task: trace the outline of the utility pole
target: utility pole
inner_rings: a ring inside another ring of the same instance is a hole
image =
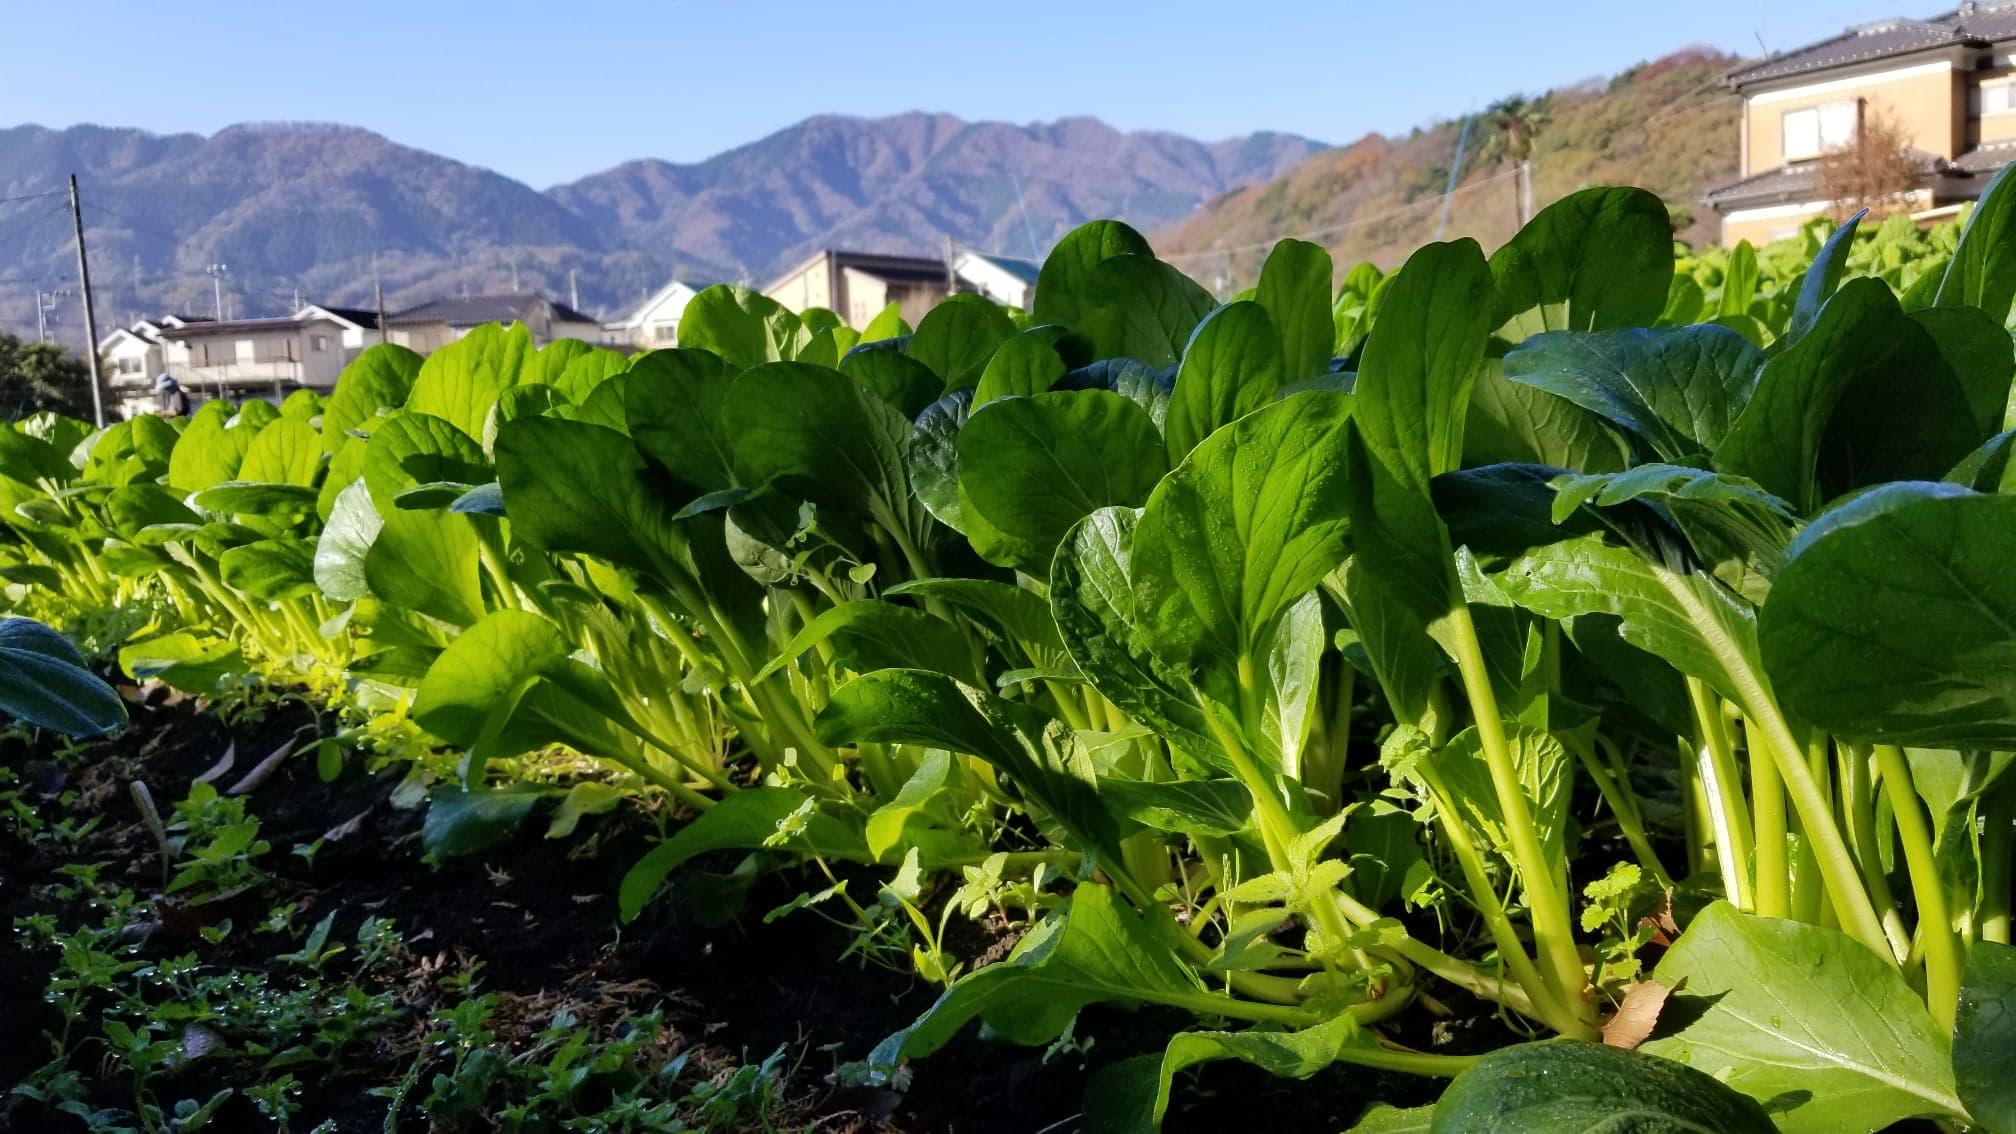
[[[224,317],[221,284],[221,280],[229,272],[228,265],[221,263],[212,263],[205,268],[206,272],[213,280],[214,317],[221,322]]]
[[[379,331],[381,345],[388,343],[384,297],[377,254],[374,250],[371,259],[377,320],[377,327]]]
[[[511,281],[511,292],[517,295],[520,291],[520,285],[517,256],[514,252],[510,259]]]
[[[578,269],[570,268],[568,273],[570,292],[570,304],[576,311],[580,311],[580,304],[578,288]]]
[[[86,334],[85,351],[89,368],[95,426],[102,429],[106,425],[100,361],[98,353],[95,317],[81,211],[81,203],[76,175],[72,173],[69,178],[69,199],[72,213]]]
[[[956,245],[952,236],[947,234],[944,241],[945,251],[945,272],[946,294],[948,298],[958,293],[955,265],[956,253]]]

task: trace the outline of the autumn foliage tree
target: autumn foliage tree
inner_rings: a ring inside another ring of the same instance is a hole
[[[1867,209],[1874,219],[1909,208],[1911,193],[1919,187],[1924,161],[1911,147],[1908,133],[1894,116],[1866,106],[1855,142],[1824,154],[1817,165],[1816,178],[1821,197],[1832,202],[1840,218]]]

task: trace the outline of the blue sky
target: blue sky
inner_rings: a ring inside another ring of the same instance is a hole
[[[1935,12],[1886,0],[1544,0],[1369,4],[1353,0],[943,0],[939,3],[772,0],[525,2],[518,0],[354,0],[338,5],[216,0],[170,5],[71,0],[0,0],[0,41],[41,47],[9,53],[0,73],[0,125],[93,123],[207,133],[240,120],[344,121],[547,188],[637,156],[694,161],[820,112],[878,115],[918,108],[1021,123],[1087,113],[1126,129],[1166,129],[1210,139],[1266,128],[1335,142],[1455,116],[1513,91],[1535,91],[1618,70],[1693,42],[1744,52],[1792,47],[1867,20]]]

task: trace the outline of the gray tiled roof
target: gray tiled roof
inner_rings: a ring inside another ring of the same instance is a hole
[[[1830,68],[1868,62],[1945,47],[1978,46],[2016,38],[2016,2],[1968,5],[1924,20],[1898,19],[1852,28],[1839,35],[1729,72],[1725,77],[1730,84],[1736,86]]]
[[[1817,161],[1778,167],[1709,189],[1703,197],[1704,202],[1717,208],[1812,200],[1817,191]],[[1977,191],[1970,186],[1977,180],[1985,188],[1987,177],[2016,159],[2016,141],[1973,148],[1951,161],[1921,151],[1907,150],[1918,166],[1922,185],[1943,177],[1946,192],[1956,191],[1967,196]]]
[[[472,326],[485,323],[523,321],[532,308],[542,297],[533,292],[498,295],[457,297],[431,301],[388,315],[386,321],[390,326],[440,322],[453,326]],[[562,303],[548,300],[556,321],[595,323],[592,318]]]

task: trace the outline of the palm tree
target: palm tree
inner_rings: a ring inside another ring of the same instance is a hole
[[[1485,121],[1491,131],[1485,146],[1485,157],[1501,157],[1520,170],[1515,185],[1517,215],[1522,228],[1531,215],[1530,165],[1535,138],[1549,123],[1551,105],[1548,96],[1533,98],[1515,94],[1492,103],[1485,111]]]

